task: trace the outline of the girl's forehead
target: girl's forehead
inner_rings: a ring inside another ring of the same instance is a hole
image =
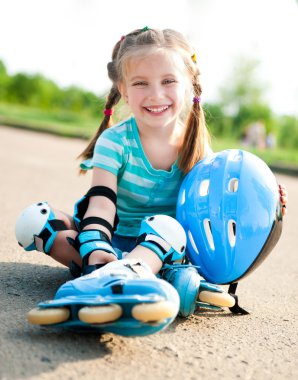
[[[162,71],[163,70],[169,71],[169,73],[177,71],[184,74],[186,69],[185,64],[181,55],[177,52],[173,50],[167,49],[162,49],[158,50],[152,51],[150,53],[137,55],[129,58],[126,63],[125,72],[126,76],[130,76],[137,72],[140,72],[150,70]]]

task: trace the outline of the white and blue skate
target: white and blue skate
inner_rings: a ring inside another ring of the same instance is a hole
[[[32,309],[27,316],[29,323],[37,325],[59,327],[77,331],[88,331],[109,332],[125,336],[141,336],[155,333],[167,327],[175,318],[179,310],[179,296],[176,290],[168,282],[157,278],[146,264],[138,260],[125,259],[112,262],[86,276],[81,277],[66,283],[59,288],[53,300],[39,303],[38,308]]]
[[[189,316],[201,308],[205,308],[215,310],[220,310],[224,307],[232,308],[235,304],[235,298],[231,295],[223,290],[220,286],[205,281],[199,274],[195,266],[188,264],[174,264],[172,265],[165,265],[163,270],[161,272],[161,277],[170,283],[178,292],[180,299],[180,304],[179,315],[185,317]]]

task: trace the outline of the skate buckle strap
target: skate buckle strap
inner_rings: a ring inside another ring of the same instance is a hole
[[[152,273],[150,268],[138,261],[134,261],[136,262],[129,262],[123,265],[128,268],[141,278],[148,278],[154,277],[155,279],[155,275]]]

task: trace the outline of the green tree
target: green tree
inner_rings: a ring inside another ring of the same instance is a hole
[[[264,98],[267,86],[258,78],[258,70],[261,62],[255,58],[239,56],[235,62],[233,70],[219,91],[220,99],[219,103],[223,110],[224,114],[232,116],[232,121],[230,129],[226,133],[232,132],[233,136],[239,138],[245,134],[245,130],[249,124],[258,120],[262,121],[265,124],[266,130],[272,130],[274,125],[272,112],[269,106],[266,102]]]
[[[17,73],[16,75],[12,76],[8,88],[8,99],[10,102],[23,104],[26,105],[30,104],[30,101],[34,95],[38,92],[38,87],[36,83],[33,78],[23,73]]]
[[[10,78],[7,72],[5,64],[0,59],[0,100],[2,100],[2,101],[6,99],[7,95]]]
[[[259,103],[250,103],[252,104],[241,105],[236,115],[234,116],[232,124],[233,126],[234,136],[237,138],[242,138],[245,133],[246,128],[252,123],[257,121],[261,121],[264,125],[267,132],[273,132],[275,128],[274,127],[274,118],[271,110],[269,106],[265,104]]]
[[[296,117],[292,116],[283,116],[279,119],[278,128],[278,137],[279,145],[284,148],[298,148],[298,120]]]
[[[224,85],[220,87],[219,92],[220,103],[223,108],[225,113],[235,115],[238,113],[241,107],[255,104],[264,103],[264,95],[266,87],[257,77],[257,72],[260,65],[260,61],[254,58],[239,56],[235,62],[233,70],[225,81]]]
[[[224,113],[223,108],[220,104],[212,103],[205,103],[204,106],[204,110],[206,123],[210,132],[212,136],[220,137],[225,135],[230,134],[232,127],[232,118],[228,116]]]

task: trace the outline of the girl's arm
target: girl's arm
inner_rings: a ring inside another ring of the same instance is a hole
[[[89,204],[86,212],[83,218],[84,219],[88,217],[99,217],[105,220],[113,226],[116,212],[116,208],[114,204],[111,200],[104,196],[92,196],[89,201]],[[117,177],[112,173],[100,168],[94,167],[92,181],[91,186],[104,186],[109,188],[117,194]],[[111,253],[103,251],[93,251],[90,256],[88,263],[92,265],[95,264],[103,264],[112,261],[117,260],[116,256]],[[110,231],[105,227],[101,225],[97,224],[88,224],[83,230],[88,230],[93,229],[100,230],[105,233],[106,233],[110,240],[112,237]]]

